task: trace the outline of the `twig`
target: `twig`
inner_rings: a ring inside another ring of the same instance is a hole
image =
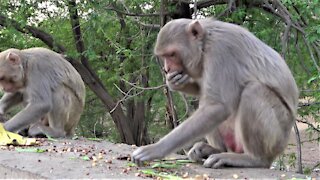
[[[118,9],[115,9],[117,8],[110,6],[112,7],[107,7],[106,10],[111,10],[124,15],[128,16],[132,16],[145,17],[150,17],[154,16],[157,17],[161,14],[160,13],[146,14],[131,13],[122,11]]]
[[[320,129],[315,127],[314,125],[306,121],[297,119],[296,121],[298,121],[298,122],[306,124],[314,130],[320,133]]]
[[[96,126],[98,122],[97,120],[94,125],[94,129],[93,130],[95,138],[97,138],[96,133]]]
[[[290,31],[292,22],[290,21],[288,22],[283,35],[282,42],[282,55],[285,60],[285,56],[287,49],[287,45],[289,38]]]
[[[308,89],[303,89],[305,90],[300,90],[300,92],[320,92],[320,89],[314,89],[316,90]],[[320,103],[320,102],[319,101],[319,103]]]
[[[303,173],[302,166],[302,160],[301,145],[301,140],[300,135],[296,122],[294,124],[294,130],[296,135],[297,151],[297,164],[298,168],[297,169],[297,173],[303,174],[301,173]]]
[[[299,108],[304,107],[316,105],[319,105],[320,103],[320,102],[312,102],[310,103],[299,103],[298,106]]]
[[[179,122],[186,117],[189,113],[189,108],[187,100],[184,94],[183,93],[179,93],[181,96],[184,102],[185,106],[185,112],[183,116],[176,121]]]
[[[124,95],[121,99],[117,101],[116,105],[110,110],[110,114],[111,113],[117,108],[120,103],[130,98],[132,98],[139,95],[145,91],[143,90],[133,95],[130,95],[130,92],[135,88],[131,87],[128,91],[129,92],[125,92],[120,89],[122,88],[120,88],[115,84],[114,84],[117,89]]]
[[[139,24],[144,27],[155,29],[160,29],[160,25],[156,24],[147,24],[140,21],[137,17],[135,17],[131,18],[131,19]],[[123,0],[119,0],[119,1],[123,6],[126,10],[128,12],[126,13],[133,14],[129,12],[129,8],[126,7],[128,6],[126,6],[124,1]]]
[[[116,104],[110,111],[111,114],[117,107],[118,107],[120,103],[130,98],[136,97],[137,96],[141,94],[146,90],[156,90],[161,88],[166,87],[166,84],[161,85],[154,87],[142,87],[138,86],[133,83],[129,82],[126,80],[122,78],[121,79],[121,80],[128,84],[132,86],[127,92],[122,91],[121,88],[119,88],[115,83],[114,85],[124,96],[119,100],[118,100]],[[140,92],[133,94],[135,95],[130,95],[130,93],[134,88],[142,90]]]
[[[131,88],[126,92],[125,92],[119,87],[115,84],[113,85],[125,96],[129,96],[129,94],[134,88],[133,87]]]
[[[317,142],[320,140],[320,137],[318,137],[316,138],[310,139],[302,141],[301,140],[301,144],[308,142],[318,141]]]
[[[308,50],[314,65],[315,65],[316,68],[319,73],[320,71],[320,69],[315,59],[311,48],[310,45],[306,39],[305,35],[303,33],[303,38],[304,42],[307,46],[307,48]]]
[[[235,5],[235,0],[228,0],[228,7],[221,13],[217,16],[217,19],[221,19],[219,18],[223,16],[229,15],[236,9]],[[235,8],[233,8],[234,6]]]
[[[303,60],[302,57],[301,49],[298,43],[298,32],[296,29],[295,38],[296,42],[294,44],[296,50],[297,56],[298,54],[298,59],[302,67],[306,72],[309,76],[311,74],[311,71],[308,69]]]
[[[319,162],[311,168],[313,170],[318,167],[320,167],[320,162]]]
[[[158,85],[160,86],[150,87],[144,87],[138,86],[133,83],[129,82],[126,80],[122,78],[121,80],[134,87],[138,89],[145,90],[155,90],[160,89],[167,86],[166,84]]]
[[[197,7],[197,0],[195,0],[194,3],[194,8],[193,6],[194,12],[193,11],[195,19],[197,19],[197,10],[198,12]]]

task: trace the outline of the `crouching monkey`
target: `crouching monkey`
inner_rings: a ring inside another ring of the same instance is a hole
[[[22,103],[24,107],[22,110],[3,124],[6,130],[14,132],[30,127],[28,131],[28,136],[46,135],[53,137],[68,137],[72,136],[77,125],[84,107],[85,99],[85,85],[77,71],[73,67],[63,56],[45,48],[33,48],[23,50],[13,49],[9,49],[0,53],[0,85],[5,93],[0,101],[0,114],[4,114],[7,110],[15,105]]]
[[[208,143],[196,143],[188,154],[189,158],[196,161],[203,162],[204,167],[219,168],[227,166],[238,167],[259,167],[268,168],[276,157],[285,149],[295,118],[298,100],[298,90],[294,79],[288,67],[279,54],[252,34],[240,26],[211,19],[204,19],[196,21],[185,19],[178,19],[170,22],[163,27],[159,33],[155,47],[155,55],[163,60],[167,84],[171,89],[199,96],[200,100],[199,107],[191,116],[175,129],[156,143],[139,148],[133,152],[132,158],[135,163],[140,164],[144,161],[162,158],[170,153],[175,151],[187,144],[205,136]]]

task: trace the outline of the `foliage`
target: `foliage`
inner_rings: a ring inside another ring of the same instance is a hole
[[[153,47],[162,19],[170,20],[170,14],[175,13],[179,4],[164,4],[162,9],[161,2],[167,1],[156,1],[138,0],[128,1],[98,0],[94,1],[82,0],[77,1],[77,8],[80,19],[81,35],[85,48],[84,52],[78,52],[68,10],[68,1],[40,0],[2,0],[0,7],[0,21],[2,16],[15,20],[23,27],[31,26],[49,33],[54,39],[54,43],[64,45],[66,55],[79,61],[83,57],[87,58],[89,66],[101,81],[105,89],[123,111],[129,125],[133,128],[134,117],[142,112],[147,130],[143,137],[150,136],[150,142],[156,141],[170,130],[166,121],[168,113],[166,108],[168,101],[165,97],[163,88],[148,90],[138,89],[133,86],[148,87],[154,87],[164,84],[163,78],[159,64],[153,54]],[[211,4],[198,9],[194,17],[201,18],[214,16],[221,20],[242,25],[251,31],[259,38],[275,49],[284,56],[295,78],[301,92],[301,100],[298,119],[320,123],[319,108],[320,93],[319,89],[320,71],[319,65],[320,55],[320,17],[320,1],[288,0],[272,1],[282,3],[283,7],[278,4],[276,12],[256,3],[262,1],[240,1],[229,11],[225,11],[228,6],[227,4]],[[86,108],[76,132],[81,136],[97,138],[106,138],[117,143],[122,140],[117,128],[111,117],[113,107],[109,108],[93,90],[87,87]],[[37,38],[22,32],[11,26],[0,25],[0,51],[13,47],[21,49],[38,46],[49,47],[46,43]],[[196,107],[194,98],[187,97],[187,106],[179,93],[173,92],[173,99],[179,122],[183,121]],[[294,25],[290,29],[288,36],[285,31],[289,21],[282,17],[290,17],[290,22]],[[144,112],[137,111],[138,105],[141,101],[144,106]],[[320,127],[314,127],[310,126],[310,132],[314,133]],[[286,35],[288,39],[286,47],[282,43]],[[194,3],[190,3],[192,8]]]

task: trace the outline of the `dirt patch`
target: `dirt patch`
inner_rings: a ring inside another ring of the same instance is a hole
[[[25,152],[23,149],[14,147],[2,147],[0,151],[0,170],[1,178],[48,178],[52,179],[71,178],[130,178],[140,179],[155,178],[141,173],[141,170],[147,170],[152,169],[150,166],[142,167],[131,167],[131,163],[129,160],[129,156],[136,147],[123,144],[115,144],[104,141],[99,142],[82,139],[77,140],[68,140],[50,141],[46,140],[42,142],[42,146],[36,147],[45,151],[40,153],[30,152]],[[294,173],[294,170],[288,172],[268,169],[241,169],[237,168],[219,169],[212,169],[204,168],[200,165],[192,163],[187,163],[178,167],[170,169],[154,169],[153,170],[166,172],[171,175],[188,178],[198,178],[202,179],[221,178],[235,179],[240,178],[275,178],[280,179],[301,178],[305,178],[306,176]],[[172,157],[182,159],[187,158],[184,156],[173,155]],[[303,156],[305,162],[307,161],[306,156]]]
[[[320,134],[314,133],[314,132],[311,134],[307,132],[308,125],[301,123],[297,123],[298,127],[302,144],[301,146],[302,150],[302,162],[304,170],[306,168],[313,169],[316,165],[320,163],[320,144],[315,140],[313,139],[317,139],[320,135]],[[288,146],[285,152],[287,154],[291,153],[295,153],[297,152],[296,139],[296,135],[294,131],[292,131]],[[312,172],[312,176],[319,177],[320,177],[320,168],[315,168]]]

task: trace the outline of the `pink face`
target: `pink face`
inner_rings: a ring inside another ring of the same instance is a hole
[[[161,58],[160,59],[164,61],[164,68],[166,73],[171,73],[176,71],[181,72],[183,71],[183,67],[182,62],[179,56],[177,49],[169,48],[168,48],[161,52],[163,53],[157,55]]]
[[[0,58],[0,85],[3,91],[13,93],[18,91],[19,90],[24,87],[24,75],[23,68],[22,68],[20,56],[18,54],[11,52],[10,51],[7,55]]]
[[[15,78],[2,75],[0,75],[0,85],[3,91],[7,92],[12,93],[16,92],[22,88],[23,88],[23,82],[22,84],[21,80],[16,80]]]

